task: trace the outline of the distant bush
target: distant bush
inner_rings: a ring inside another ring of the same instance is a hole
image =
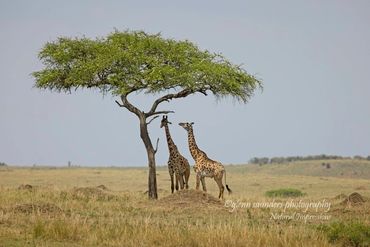
[[[366,157],[362,157],[362,156],[357,155],[353,157],[353,159],[360,160],[366,160],[367,158]]]
[[[300,190],[291,188],[281,188],[283,189],[271,190],[266,192],[265,195],[269,197],[297,197],[304,196],[304,192],[303,194]]]
[[[0,166],[7,166],[7,164],[3,162],[0,162]]]
[[[255,157],[249,160],[250,165],[251,164],[257,164],[261,165],[262,164],[277,163],[277,164],[293,162],[298,161],[302,161],[323,160],[334,160],[351,159],[351,157],[346,157],[334,155],[328,155],[322,154],[320,155],[300,156],[277,157],[268,158],[266,157],[259,158]],[[370,156],[366,157],[367,158],[357,155],[352,158],[352,159],[357,160],[369,160],[370,162]]]
[[[344,246],[362,246],[360,247],[370,246],[370,226],[360,222],[335,222],[328,224],[323,224],[318,226],[318,230],[324,232],[327,236],[331,243],[337,242]]]
[[[251,162],[249,163],[262,165],[264,164],[268,164],[269,162],[269,158],[265,157],[261,157],[263,158],[253,158],[249,161]]]

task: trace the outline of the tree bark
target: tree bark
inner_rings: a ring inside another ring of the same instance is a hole
[[[134,114],[139,118],[140,124],[140,136],[143,142],[147,152],[149,172],[148,177],[148,193],[149,199],[158,199],[157,189],[156,174],[156,170],[155,155],[158,148],[154,149],[148,132],[148,125],[154,118],[147,123],[146,119],[150,116],[156,115],[163,112],[154,112],[150,115],[143,112],[133,105],[127,100],[127,97],[130,92],[121,96],[122,103],[115,101],[120,107],[124,107]],[[157,144],[158,146],[158,139]]]
[[[145,116],[140,116],[140,136],[143,142],[147,152],[148,162],[149,171],[148,178],[148,193],[149,199],[158,199],[157,189],[156,174],[156,167],[155,156],[156,150],[154,150],[151,140],[149,136],[146,119]]]

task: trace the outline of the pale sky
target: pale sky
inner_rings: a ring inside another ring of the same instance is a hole
[[[147,166],[145,150],[140,138],[137,118],[126,110],[118,107],[111,96],[102,97],[99,93],[86,90],[66,95],[33,89],[34,80],[29,73],[43,68],[36,55],[44,44],[61,36],[73,37],[85,35],[92,38],[105,36],[114,30],[143,30],[150,33],[161,32],[164,38],[188,39],[203,49],[221,53],[235,64],[244,64],[245,69],[263,80],[265,90],[257,91],[249,103],[245,105],[234,102],[230,99],[218,101],[212,96],[198,95],[163,104],[161,109],[174,110],[175,114],[168,117],[174,124],[169,127],[174,140],[182,154],[194,163],[188,150],[186,132],[176,123],[184,121],[195,122],[194,129],[198,145],[208,156],[225,164],[247,162],[251,157],[323,154],[370,156],[370,1],[321,0],[303,1],[138,1],[10,1],[0,0],[0,162],[16,165],[66,165],[69,160],[76,165],[101,166]],[[159,128],[160,121],[156,120],[149,126],[153,143],[159,136],[160,142],[157,160],[157,165],[165,165],[168,157],[164,130]],[[130,98],[148,108],[154,97],[137,95]]]

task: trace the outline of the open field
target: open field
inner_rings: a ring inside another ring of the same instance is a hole
[[[330,162],[331,168],[327,169],[318,161],[273,165],[226,165],[228,183],[233,191],[231,195],[225,195],[225,201],[217,200],[218,191],[215,182],[210,179],[206,179],[209,196],[205,196],[200,192],[194,191],[195,181],[193,172],[190,181],[190,190],[170,195],[170,181],[166,166],[158,168],[158,187],[160,200],[156,201],[149,201],[145,193],[147,185],[147,168],[24,168],[6,167],[0,168],[0,246],[357,246],[367,246],[370,242],[370,162],[364,161],[342,160]],[[302,191],[304,196],[296,198],[268,198],[264,192],[280,188],[293,188]],[[365,201],[355,204],[347,203],[341,204],[345,196],[357,191]],[[312,207],[302,208],[288,203],[321,202],[323,207],[316,208]],[[343,229],[350,229],[335,234],[336,225]],[[274,205],[262,206],[261,202],[274,202]],[[25,186],[18,188],[22,185],[29,184],[32,188]],[[294,206],[284,210],[286,205]]]

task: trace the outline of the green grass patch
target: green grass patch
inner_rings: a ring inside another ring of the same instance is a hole
[[[324,232],[328,238],[331,243],[339,243],[345,246],[352,246],[361,247],[370,246],[370,225],[366,225],[361,222],[333,222],[329,224],[323,224],[318,227],[318,230]]]
[[[282,189],[270,190],[266,192],[265,191],[265,195],[269,197],[298,197],[306,195],[298,189],[288,188],[280,188]]]

